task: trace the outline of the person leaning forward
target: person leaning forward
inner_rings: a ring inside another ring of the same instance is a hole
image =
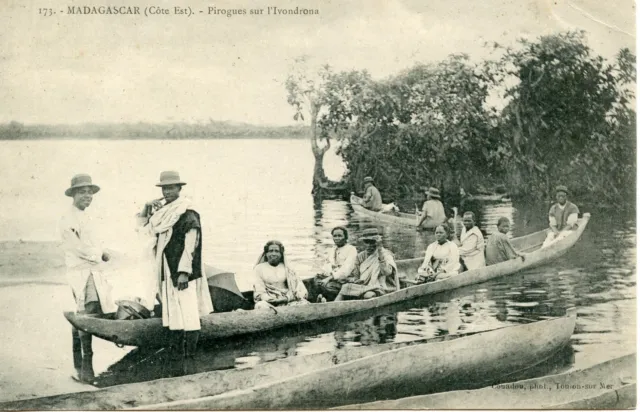
[[[100,189],[87,174],[77,174],[71,180],[71,186],[65,191],[65,195],[73,199],[72,205],[62,217],[59,224],[59,230],[62,240],[68,281],[71,288],[78,312],[95,315],[115,311],[116,308],[109,295],[110,288],[103,277],[102,272],[98,269],[101,262],[107,262],[110,258],[109,253],[97,246],[92,236],[86,210],[92,202],[93,197]],[[95,377],[92,365],[92,335],[72,327],[73,361],[77,374],[74,379],[87,383],[92,383]]]
[[[180,196],[181,189],[186,183],[181,180],[178,172],[172,171],[161,172],[160,181],[155,185],[162,189],[163,198],[147,202],[139,216],[139,224],[145,228],[149,234],[157,238],[154,246],[155,266],[155,273],[158,283],[160,300],[162,304],[162,323],[171,333],[171,352],[178,357],[194,357],[200,330],[200,317],[214,311],[206,279],[202,257],[202,231],[200,217],[188,199]]]

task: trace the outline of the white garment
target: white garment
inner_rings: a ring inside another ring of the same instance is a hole
[[[85,304],[85,288],[89,278],[92,274],[99,300],[104,313],[116,312],[117,307],[111,297],[111,287],[99,267],[102,260],[103,251],[96,244],[92,236],[88,217],[85,212],[72,205],[62,217],[59,223],[59,232],[62,239],[62,246],[65,253],[65,262],[67,269],[67,279],[75,299],[78,311],[83,311]]]
[[[546,238],[541,247],[541,248],[545,248],[555,243],[571,234],[573,232],[570,230],[565,230],[561,231],[556,235],[553,231],[549,230]]]
[[[352,273],[355,266],[358,253],[356,248],[352,245],[346,244],[340,248],[336,247],[328,254],[328,264],[322,268],[326,275],[331,275],[335,279],[345,279]]]
[[[464,227],[460,237],[461,246],[459,248],[459,252],[468,270],[472,270],[486,266],[484,253],[485,243],[483,235],[477,226],[474,226],[471,230],[467,231]]]
[[[425,253],[425,258],[418,272],[424,272],[430,267],[432,258],[442,261],[441,266],[444,271],[438,275],[438,280],[445,279],[459,273],[460,267],[460,263],[459,261],[460,257],[457,245],[450,241],[447,241],[441,245],[436,241],[429,245]]]
[[[171,238],[173,231],[173,226],[190,205],[188,200],[181,201],[177,200],[156,211],[151,218],[139,217],[139,224],[145,227],[148,234],[153,236],[157,235],[157,241],[153,243],[155,262],[154,267],[156,282],[162,303],[163,326],[173,330],[200,330],[200,317],[213,312],[213,307],[203,264],[202,270],[203,277],[190,281],[186,289],[179,291],[172,283],[167,260],[164,254],[164,250]],[[193,230],[188,232],[185,237],[185,247],[178,267],[188,273],[192,272],[191,256],[198,241],[197,231]],[[164,272],[165,281],[160,280]]]

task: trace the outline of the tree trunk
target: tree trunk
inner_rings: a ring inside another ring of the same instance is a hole
[[[323,166],[324,154],[329,150],[330,146],[329,139],[326,139],[326,145],[320,147],[318,143],[317,128],[317,117],[319,109],[317,105],[311,104],[311,146],[315,161],[312,186],[312,194],[315,196],[322,194],[322,185],[326,185],[327,181]]]

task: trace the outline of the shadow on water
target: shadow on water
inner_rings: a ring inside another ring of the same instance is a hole
[[[246,368],[284,358],[339,349],[348,346],[359,346],[433,338],[453,333],[470,333],[561,316],[571,307],[578,307],[578,319],[571,346],[566,347],[552,358],[526,371],[507,371],[503,374],[488,376],[480,383],[466,382],[450,382],[440,388],[395,388],[393,393],[385,394],[378,391],[368,396],[367,401],[394,396],[407,392],[404,396],[441,391],[476,387],[557,373],[586,364],[586,354],[593,347],[615,358],[617,352],[635,348],[635,252],[636,238],[634,217],[605,218],[606,214],[595,213],[582,238],[566,255],[545,266],[485,282],[371,311],[306,325],[300,325],[266,333],[228,339],[223,342],[203,343],[193,362],[170,362],[165,351],[134,349],[98,377],[99,385],[105,386],[170,377],[221,369]],[[358,247],[357,239],[361,231],[368,227],[378,227],[383,231],[385,246],[392,250],[398,259],[420,256],[431,240],[411,228],[386,226],[355,216],[347,203],[342,201],[325,201],[315,206],[314,257],[319,262],[332,246],[330,230],[337,225],[347,225],[351,236],[349,241]],[[505,215],[514,221],[513,234],[519,236],[544,228],[544,217],[533,219],[541,213],[528,211],[523,205],[501,204],[485,205],[478,213],[482,231],[491,233],[498,217]]]

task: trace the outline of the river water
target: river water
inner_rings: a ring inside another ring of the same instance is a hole
[[[187,183],[183,194],[192,198],[202,216],[206,263],[235,271],[240,289],[250,289],[249,275],[265,241],[279,238],[285,245],[287,257],[300,276],[310,276],[332,246],[330,229],[345,224],[356,247],[359,233],[367,227],[377,227],[383,232],[385,245],[400,259],[421,256],[431,240],[427,235],[408,228],[381,225],[354,214],[347,202],[329,199],[315,204],[310,194],[312,159],[308,142],[296,140],[203,140],[195,141],[65,141],[3,142],[0,194],[7,212],[0,215],[3,240],[55,240],[57,219],[71,201],[62,195],[74,173],[88,172],[101,187],[90,209],[105,245],[124,252],[134,249],[133,216],[146,200],[161,196],[154,184],[161,170],[176,169]],[[203,345],[191,369],[167,368],[161,353],[98,342],[95,346],[95,366],[100,387],[210,370],[252,366],[262,362],[345,347],[422,339],[446,334],[454,326],[460,334],[563,315],[568,307],[578,307],[578,321],[570,346],[532,374],[541,375],[586,366],[635,351],[636,309],[636,245],[635,216],[589,209],[576,200],[582,211],[592,211],[592,218],[580,241],[563,257],[543,267],[386,309],[369,318],[340,320]],[[506,216],[514,223],[512,236],[518,236],[544,228],[548,205],[515,204],[507,203],[466,205],[477,213],[482,231],[491,233],[499,216]],[[54,367],[62,376],[72,373],[70,339],[58,339],[56,343],[39,347],[41,359],[58,359]],[[28,293],[61,302],[68,296],[63,277],[42,283],[18,285],[15,293]],[[16,314],[28,310],[35,320],[51,307],[15,298]],[[31,339],[35,331],[22,331],[19,316],[5,320],[17,336],[10,339]],[[338,158],[329,155],[326,166],[328,175],[337,178],[344,172]],[[55,320],[56,336],[68,334],[67,323]],[[16,396],[20,398],[43,395],[38,390]],[[4,394],[3,399],[15,398],[16,394]],[[12,354],[3,352],[4,359],[11,360]]]

